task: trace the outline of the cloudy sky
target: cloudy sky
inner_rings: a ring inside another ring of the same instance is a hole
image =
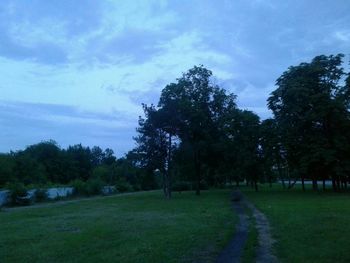
[[[79,143],[91,146],[111,147],[120,156],[132,148],[138,117],[142,113],[140,103],[156,103],[162,88],[194,65],[202,64],[212,70],[219,85],[238,95],[238,105],[242,108],[253,110],[263,118],[271,116],[265,105],[268,95],[274,88],[274,81],[288,66],[298,64],[320,54],[350,53],[350,2],[346,0],[320,0],[314,1],[274,0],[184,0],[154,1],[50,0],[13,1],[1,0],[0,10],[0,152],[22,149],[27,145],[54,138],[61,146]]]

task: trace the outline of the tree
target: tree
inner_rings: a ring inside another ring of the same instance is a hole
[[[277,172],[278,177],[282,182],[283,187],[285,187],[284,178],[285,180],[284,171],[286,166],[285,155],[285,151],[283,150],[283,146],[281,142],[280,133],[275,119],[270,118],[263,121],[260,126],[260,144],[262,148],[262,154],[264,161],[264,171],[270,184],[275,179],[275,175]]]
[[[139,117],[139,127],[137,128],[138,136],[134,138],[138,144],[136,151],[140,159],[141,165],[145,169],[149,175],[154,173],[154,171],[158,170],[161,172],[163,179],[163,191],[166,198],[171,198],[171,187],[169,166],[167,166],[170,160],[168,155],[170,152],[168,148],[166,134],[162,120],[162,116],[158,110],[152,105],[148,106],[144,104],[143,107],[145,118]]]
[[[176,83],[172,83],[166,86],[162,91],[158,107],[164,113],[165,119],[169,122],[168,126],[172,127],[170,134],[178,136],[182,143],[186,144],[188,149],[192,152],[192,158],[194,165],[196,188],[196,194],[200,195],[200,186],[202,178],[202,171],[205,160],[209,160],[209,156],[213,157],[211,149],[211,145],[218,137],[219,131],[217,125],[222,113],[229,108],[236,108],[235,96],[231,94],[227,94],[226,91],[213,84],[211,80],[212,72],[202,66],[195,66],[178,79]]]
[[[336,185],[349,171],[349,147],[344,147],[349,141],[349,94],[349,85],[343,80],[347,75],[341,66],[343,55],[339,54],[335,56],[317,56],[309,63],[303,63],[298,66],[290,67],[277,81],[278,88],[272,93],[268,100],[268,106],[272,110],[281,133],[281,139],[286,152],[287,170],[291,173],[302,177],[309,176],[313,181],[313,188],[317,190],[317,179],[325,180],[331,177],[333,181],[333,189],[340,188]]]
[[[9,154],[0,154],[0,187],[4,186],[6,183],[15,181],[17,179],[14,177],[15,161],[13,155]]]

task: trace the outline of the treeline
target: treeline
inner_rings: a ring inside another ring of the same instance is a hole
[[[78,180],[84,182],[98,180],[106,185],[124,184],[135,190],[146,190],[162,187],[166,197],[170,199],[172,190],[195,190],[197,194],[208,187],[222,187],[228,184],[238,184],[244,182],[258,189],[258,184],[281,180],[284,187],[290,188],[300,179],[304,190],[304,180],[312,180],[314,190],[318,190],[318,181],[323,181],[323,190],[327,180],[331,180],[335,192],[346,188],[350,178],[350,74],[343,69],[343,54],[332,56],[317,56],[310,62],[288,68],[276,82],[276,90],[271,93],[267,101],[268,107],[273,112],[273,117],[262,121],[251,111],[239,109],[236,104],[236,96],[212,82],[212,72],[202,66],[195,66],[174,82],[167,85],[162,91],[157,105],[143,105],[144,117],[140,117],[135,139],[137,147],[118,160],[110,149],[103,150],[96,146],[91,148],[77,145],[62,149],[53,141],[44,142],[30,146],[24,150],[0,155],[0,188],[11,182],[20,182],[26,185],[33,184],[71,184]]]
[[[277,89],[273,91],[268,99],[268,106],[272,111],[274,117],[261,122],[255,113],[237,108],[235,95],[212,83],[212,72],[202,66],[192,68],[174,83],[167,85],[162,91],[158,105],[143,105],[145,117],[139,119],[138,135],[136,139],[138,146],[134,151],[138,156],[142,168],[150,171],[159,170],[163,179],[163,190],[166,197],[170,199],[173,182],[193,182],[198,195],[202,185],[220,186],[233,182],[238,183],[244,181],[257,189],[259,183],[281,180],[285,188],[287,179],[290,189],[297,180],[301,180],[304,188],[304,179],[313,180],[313,189],[318,190],[317,180],[322,180],[324,190],[326,180],[332,180],[333,189],[337,191],[347,187],[350,171],[350,117],[349,113],[350,85],[349,73],[343,70],[343,54],[334,56],[317,56],[309,63],[305,63],[289,68],[276,82]]]
[[[63,149],[54,141],[45,141],[40,143],[29,146],[22,151],[11,152],[7,154],[0,154],[0,187],[6,188],[15,183],[19,183],[26,186],[39,187],[54,185],[66,185],[81,186],[81,182],[89,182],[93,185],[101,186],[106,185],[116,185],[124,191],[129,190],[147,190],[157,188],[157,182],[154,181],[155,177],[150,177],[145,174],[143,170],[134,165],[135,161],[128,155],[118,160],[115,156],[113,150],[109,149],[102,150],[98,145],[91,148],[83,146],[79,144]]]

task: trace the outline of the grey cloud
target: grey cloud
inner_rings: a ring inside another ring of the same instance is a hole
[[[127,57],[131,63],[142,63],[148,60],[157,55],[160,55],[163,50],[160,45],[163,42],[169,40],[173,37],[173,34],[165,31],[157,32],[159,31],[146,30],[134,29],[124,29],[122,33],[119,34],[115,37],[107,41],[92,41],[88,49],[94,50],[95,57],[99,60],[104,61],[109,61],[113,62],[120,57]]]
[[[106,7],[107,3],[98,1],[70,1],[64,0],[42,1],[38,0],[28,1],[19,1],[3,0],[0,9],[0,29],[2,33],[0,37],[0,56],[11,59],[18,60],[29,60],[46,64],[60,64],[68,62],[68,55],[70,51],[67,46],[60,46],[56,40],[63,40],[58,38],[64,37],[63,41],[70,41],[86,33],[98,28],[101,24],[103,17],[103,11]],[[22,26],[26,26],[26,31],[40,28],[44,33],[53,34],[50,27],[58,23],[64,25],[59,35],[53,37],[52,41],[36,39],[37,43],[27,44],[28,39],[23,39],[20,44],[16,38],[22,35],[14,35],[13,28],[19,28]]]
[[[42,63],[49,64],[59,64],[67,62],[67,55],[66,50],[59,46],[55,44],[46,42],[47,43],[41,43],[33,47],[24,46],[14,42],[8,35],[4,34],[0,37],[0,56],[11,59],[20,60],[29,60]]]
[[[46,1],[40,0],[23,1],[13,0],[3,0],[0,12],[2,17],[8,19],[0,22],[8,25],[12,22],[18,23],[25,22],[29,23],[35,26],[48,20],[51,20],[65,23],[67,32],[71,36],[83,34],[99,27],[103,19],[103,12],[107,9],[109,5],[107,1],[84,0],[85,1],[55,0]]]
[[[124,115],[121,113],[117,114],[108,114],[89,112],[81,112],[74,107],[61,105],[40,104],[30,103],[0,102],[0,124],[2,128],[0,131],[0,152],[7,152],[11,150],[23,149],[25,146],[45,140],[53,139],[63,146],[71,144],[81,143],[89,146],[98,145],[104,148],[112,148],[119,156],[132,148],[134,144],[132,138],[135,134],[135,128],[137,120]],[[91,119],[95,119],[97,122],[65,122],[57,121],[58,116],[66,116],[72,118]],[[108,123],[121,120],[125,122],[125,126],[119,127],[100,125],[100,121],[104,121]],[[47,119],[45,116],[51,116]]]

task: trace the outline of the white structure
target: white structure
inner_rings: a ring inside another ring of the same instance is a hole
[[[9,203],[10,199],[10,191],[8,190],[3,190],[1,191],[0,192],[0,206],[2,206],[8,203]]]
[[[52,200],[58,198],[62,197],[66,197],[72,195],[73,193],[74,188],[72,187],[60,187],[58,188],[50,188],[46,190],[47,196],[47,198]],[[7,204],[11,202],[10,197],[11,191],[9,190],[3,190],[1,191],[0,192],[0,206],[6,205]],[[38,189],[32,189],[27,191],[27,195],[28,196],[24,197],[32,200],[35,200],[35,194],[37,190]]]
[[[72,187],[61,187],[57,188],[51,188],[47,189],[47,195],[48,199],[55,199],[61,197],[66,197],[72,195],[73,193],[74,188]]]

